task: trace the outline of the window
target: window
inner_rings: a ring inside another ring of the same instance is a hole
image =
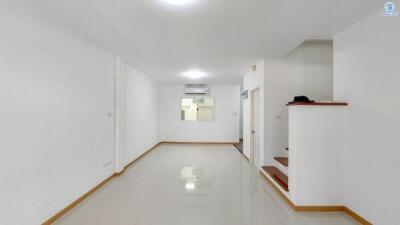
[[[186,121],[213,121],[214,119],[214,98],[208,97],[184,97],[181,101],[181,120]]]

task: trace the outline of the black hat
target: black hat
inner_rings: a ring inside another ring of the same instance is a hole
[[[293,101],[288,103],[312,103],[316,101],[313,101],[309,100],[309,98],[305,96],[295,96]]]

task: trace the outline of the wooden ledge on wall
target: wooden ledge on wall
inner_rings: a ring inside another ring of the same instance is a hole
[[[348,106],[348,103],[344,102],[308,102],[310,103],[304,102],[294,102],[292,103],[288,103],[287,106]]]

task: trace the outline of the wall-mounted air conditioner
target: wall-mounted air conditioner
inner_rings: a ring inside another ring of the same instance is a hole
[[[210,88],[202,86],[186,86],[184,89],[184,94],[187,95],[209,95],[210,93]]]

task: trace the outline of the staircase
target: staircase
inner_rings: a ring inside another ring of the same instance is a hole
[[[286,167],[288,167],[288,158],[286,157],[275,157],[274,159],[281,164]]]
[[[288,157],[274,157],[274,158],[278,164],[278,166],[277,167],[273,166],[263,166],[262,169],[284,190],[288,192],[289,190],[288,186],[288,182],[287,169],[289,165]],[[285,172],[282,172],[282,170],[286,170]],[[286,150],[290,150],[287,147]]]

